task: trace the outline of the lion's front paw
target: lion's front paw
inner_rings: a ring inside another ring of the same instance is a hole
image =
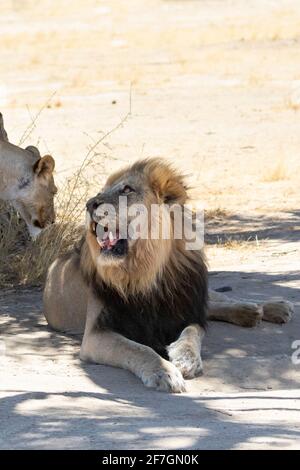
[[[150,372],[144,372],[141,377],[144,385],[150,388],[154,388],[158,390],[167,392],[178,393],[185,392],[186,390],[185,382],[180,371],[172,364],[168,361],[164,361],[164,364],[160,367]]]
[[[198,376],[202,374],[203,368],[202,361],[198,347],[196,352],[193,348],[186,345],[175,342],[168,347],[168,352],[170,360],[174,366],[176,366],[180,371],[185,379],[191,379]]]
[[[263,320],[270,322],[279,324],[286,323],[290,321],[294,312],[294,307],[292,303],[288,301],[282,301],[270,301],[263,304]]]
[[[180,370],[182,374],[185,379],[192,379],[196,377],[201,375],[203,370],[203,366],[202,361],[200,355],[197,356],[187,354],[172,360],[172,364],[173,364]]]

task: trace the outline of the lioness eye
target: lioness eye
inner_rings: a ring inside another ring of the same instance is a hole
[[[135,191],[134,190],[134,189],[128,185],[127,185],[123,188],[122,193],[124,194],[128,194]]]

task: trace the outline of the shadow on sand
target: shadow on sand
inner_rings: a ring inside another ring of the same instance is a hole
[[[227,240],[265,240],[265,239],[283,242],[288,242],[299,241],[300,237],[300,211],[294,210],[287,212],[280,212],[280,217],[268,216],[264,215],[258,216],[244,216],[240,214],[230,214],[220,218],[214,218],[206,222],[206,244],[224,243]]]

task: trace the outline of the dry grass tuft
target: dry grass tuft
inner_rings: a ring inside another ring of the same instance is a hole
[[[62,212],[63,206],[58,207],[58,219],[57,223],[45,229],[36,241],[30,240],[25,223],[19,218],[15,211],[5,204],[1,204],[0,209],[0,233],[1,237],[0,246],[0,287],[8,287],[14,285],[38,285],[42,283],[48,268],[55,258],[69,250],[80,236],[82,230],[77,217],[72,218],[72,212],[68,211]]]
[[[261,241],[260,239],[259,241],[257,237],[252,237],[245,238],[241,236],[237,237],[225,236],[223,239],[223,237],[218,239],[217,246],[222,247],[226,249],[233,250],[246,250],[244,249],[250,250],[257,249],[260,245]]]
[[[288,109],[291,109],[295,111],[299,111],[300,109],[300,90],[295,90],[288,98],[286,104]]]
[[[219,219],[223,219],[229,216],[228,212],[224,209],[220,207],[216,207],[218,208],[214,208],[206,210],[205,211],[205,220],[207,221]]]
[[[286,166],[285,162],[281,159],[272,169],[267,172],[269,173],[265,175],[262,180],[264,182],[274,182],[281,181],[289,179],[289,173]]]

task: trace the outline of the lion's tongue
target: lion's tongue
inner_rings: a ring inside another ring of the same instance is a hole
[[[117,236],[115,238],[112,232],[109,232],[109,234],[106,234],[105,239],[104,237],[101,241],[97,238],[98,243],[102,249],[110,249],[114,246],[115,246],[119,239]]]

